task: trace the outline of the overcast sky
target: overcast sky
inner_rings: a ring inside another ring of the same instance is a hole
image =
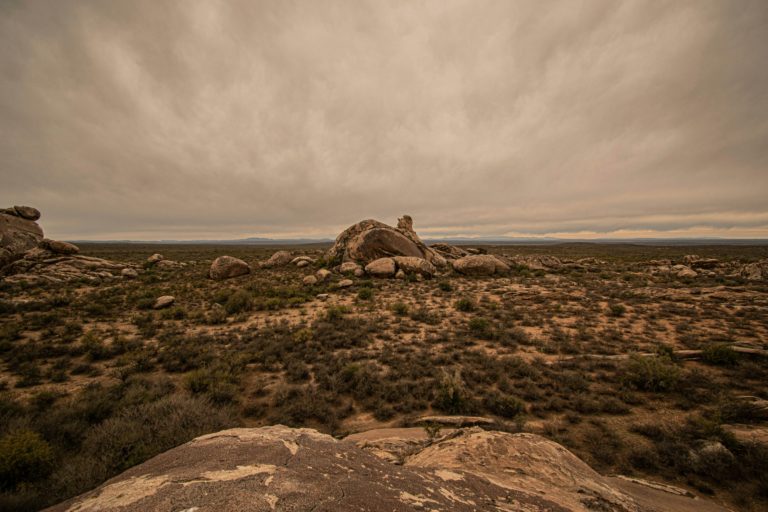
[[[0,0],[0,207],[27,203],[43,211],[41,223],[48,236],[64,239],[219,239],[252,236],[335,236],[339,230],[365,217],[392,223],[407,212],[421,235],[688,236],[768,237],[768,2],[764,0],[522,1],[333,1]]]

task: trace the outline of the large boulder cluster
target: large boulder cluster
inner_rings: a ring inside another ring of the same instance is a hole
[[[50,284],[77,281],[94,284],[117,279],[137,277],[137,273],[133,266],[114,262],[104,259],[79,255],[79,248],[71,243],[44,238],[43,231],[37,223],[41,215],[37,209],[26,206],[16,206],[12,208],[0,209],[0,277],[5,283]]]

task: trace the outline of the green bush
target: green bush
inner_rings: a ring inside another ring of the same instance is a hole
[[[409,309],[408,305],[402,302],[397,302],[392,305],[392,310],[396,315],[401,316],[406,316],[408,313]]]
[[[477,336],[483,339],[491,339],[493,336],[493,329],[491,323],[487,319],[483,318],[473,318],[469,321],[468,326],[470,331]]]
[[[371,300],[373,297],[373,290],[370,288],[361,288],[357,295],[358,299],[363,300]]]
[[[666,392],[676,390],[680,381],[680,370],[669,358],[662,356],[657,356],[645,357],[637,355],[632,355],[625,368],[625,372],[623,378],[625,384],[634,389],[645,391],[660,392]]]
[[[47,442],[37,433],[27,429],[9,432],[0,439],[0,489],[7,490],[12,490],[21,484],[32,483],[47,477],[53,471],[53,451]]]
[[[712,344],[705,347],[702,352],[702,360],[706,363],[719,366],[732,366],[738,363],[739,355],[730,345],[722,343]]]
[[[626,308],[624,305],[620,304],[613,304],[609,306],[609,311],[611,316],[618,317],[622,317],[626,312]]]
[[[474,311],[476,307],[474,302],[471,299],[463,298],[457,301],[455,305],[456,309],[463,312],[469,312]]]
[[[492,392],[484,398],[484,405],[491,413],[504,418],[514,418],[522,412],[524,411],[524,404],[514,396],[509,395],[498,392]]]
[[[461,376],[460,372],[457,368],[452,374],[444,370],[438,385],[435,399],[433,404],[436,408],[451,414],[459,414],[467,412],[469,402],[467,391]]]
[[[252,296],[246,290],[239,289],[229,295],[224,305],[226,312],[231,315],[251,310],[253,306]]]

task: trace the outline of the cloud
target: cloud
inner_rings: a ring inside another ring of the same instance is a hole
[[[333,235],[345,226],[368,216],[391,222],[401,213],[412,214],[420,231],[439,234],[674,233],[768,236],[768,65],[768,7],[763,1],[587,2],[481,1],[366,2],[134,1],[9,1],[0,4],[0,204],[32,204],[43,210],[46,233],[59,238],[224,238],[265,234]]]

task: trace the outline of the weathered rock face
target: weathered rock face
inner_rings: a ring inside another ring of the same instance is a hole
[[[408,256],[422,258],[434,265],[443,268],[446,264],[445,258],[424,244],[413,229],[412,219],[407,215],[400,218],[396,228],[372,219],[361,221],[348,228],[338,236],[334,245],[326,255],[327,260],[335,265],[350,261],[365,265],[379,258],[398,256]]]
[[[313,430],[272,427],[233,429],[203,436],[158,456],[117,476],[95,490],[48,509],[52,512],[133,511],[261,511],[286,510],[351,511],[367,510],[372,512],[422,510],[445,511],[584,511],[643,512],[657,509],[642,506],[561,446],[536,435],[489,432],[475,428],[458,430],[432,444],[422,438],[413,441],[405,455],[395,459],[388,457],[388,444],[380,443],[372,450],[363,449],[368,441],[361,438],[339,441]],[[404,463],[395,466],[386,460]]]
[[[209,277],[216,280],[226,279],[240,276],[248,274],[251,272],[250,266],[244,261],[237,258],[225,255],[217,258],[213,261],[209,271]]]
[[[456,260],[452,261],[453,268],[458,272],[466,275],[485,276],[509,272],[510,268],[507,264],[496,257],[491,255],[469,255]]]
[[[43,239],[43,231],[35,221],[39,216],[39,211],[29,207],[14,207],[0,210],[0,268],[22,257],[25,252],[38,246]],[[35,219],[28,218],[36,215],[21,216],[17,208],[24,212],[29,213],[26,209],[34,210],[37,214]]]

